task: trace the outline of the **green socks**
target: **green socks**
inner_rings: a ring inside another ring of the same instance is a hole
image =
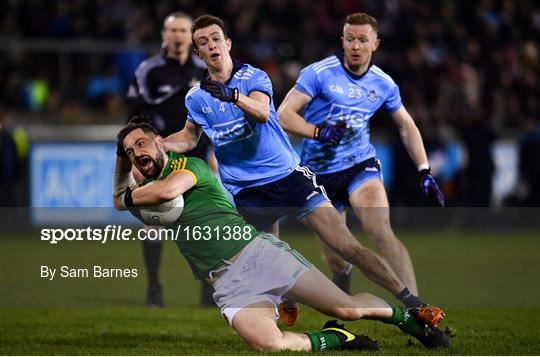
[[[331,332],[327,331],[317,331],[313,332],[304,332],[309,338],[311,342],[312,350],[313,352],[317,352],[327,350],[333,350],[340,349],[340,342],[338,336]]]
[[[390,305],[392,309],[393,313],[392,317],[386,322],[398,326],[401,330],[411,335],[416,336],[420,335],[422,332],[422,328],[411,314],[406,311],[404,311],[399,307],[391,303]]]

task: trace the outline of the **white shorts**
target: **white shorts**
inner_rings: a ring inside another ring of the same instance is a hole
[[[220,308],[224,317],[232,326],[234,317],[241,309],[258,302],[269,301],[277,307],[283,300],[283,295],[293,287],[300,275],[309,270],[313,266],[303,256],[284,242],[270,234],[262,233],[246,246],[235,261],[228,267],[226,272],[214,283],[215,292],[213,296],[216,303]]]

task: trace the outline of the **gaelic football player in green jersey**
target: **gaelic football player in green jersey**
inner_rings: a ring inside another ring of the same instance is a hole
[[[403,310],[372,295],[364,293],[349,297],[299,253],[287,244],[270,234],[257,232],[253,226],[247,224],[228,200],[214,175],[202,160],[164,151],[163,140],[149,123],[131,121],[118,134],[118,153],[113,182],[113,194],[114,204],[117,209],[136,211],[135,207],[143,205],[156,205],[183,195],[184,207],[181,215],[172,226],[179,228],[176,243],[191,267],[196,278],[208,280],[215,288],[214,298],[224,317],[244,340],[255,349],[263,351],[295,350],[300,351],[319,351],[331,349],[377,350],[378,344],[367,337],[354,334],[335,321],[328,321],[321,330],[303,333],[281,332],[276,323],[276,307],[285,297],[306,304],[325,314],[344,320],[370,319],[396,325],[405,332],[413,336],[429,348],[446,346],[438,332],[425,323],[427,310]],[[148,179],[136,187],[130,172],[132,164]]]

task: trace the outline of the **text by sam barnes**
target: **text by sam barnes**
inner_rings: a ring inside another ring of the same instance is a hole
[[[137,278],[139,274],[137,268],[113,268],[94,265],[90,268],[80,267],[71,267],[64,265],[60,267],[53,267],[42,265],[40,268],[40,277],[45,279],[52,280],[56,278],[66,278],[70,279],[89,278]]]

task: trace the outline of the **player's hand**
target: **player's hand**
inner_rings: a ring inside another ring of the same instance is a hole
[[[317,127],[316,125],[313,138],[318,141],[322,143],[330,143],[334,145],[338,144],[342,137],[345,131],[346,125],[344,122],[341,121],[336,124],[333,124],[321,129],[318,125]]]
[[[234,103],[238,100],[239,96],[239,92],[237,88],[231,88],[220,82],[207,79],[203,79],[205,80],[201,81],[200,87],[204,90],[209,93],[214,97],[220,100],[225,102]]]
[[[419,172],[421,189],[424,196],[429,196],[430,192],[434,195],[438,202],[441,207],[445,206],[444,196],[438,185],[433,177],[429,168],[428,169],[424,169]]]
[[[122,143],[119,141],[117,141],[116,155],[123,158],[128,158],[128,156],[124,148]]]

